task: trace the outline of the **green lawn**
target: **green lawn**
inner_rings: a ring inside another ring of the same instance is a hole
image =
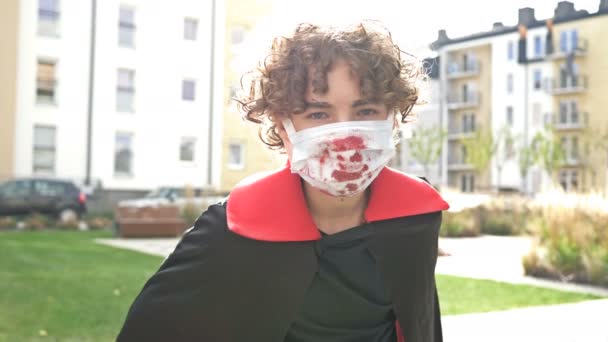
[[[0,232],[0,341],[112,341],[121,325],[127,309],[147,278],[158,268],[162,258],[145,255],[95,244],[93,238],[110,236],[109,232],[74,232],[46,231],[42,232]],[[488,281],[474,280],[448,276],[437,276],[443,314],[453,314],[501,310],[516,307],[570,302],[597,298],[593,296],[568,293],[525,286],[518,286]]]

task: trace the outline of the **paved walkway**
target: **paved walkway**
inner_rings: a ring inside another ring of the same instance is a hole
[[[460,341],[472,342],[483,341],[535,342],[540,341],[563,342],[608,342],[608,299],[569,304],[535,307],[487,313],[446,316],[442,318],[445,342]],[[484,236],[475,238],[441,238],[439,244],[442,249],[452,255],[438,258],[436,273],[454,275],[473,278],[494,280],[520,284],[528,284],[562,290],[594,294],[608,297],[608,289],[543,280],[525,276],[520,260],[530,250],[532,242],[528,237],[506,237]],[[179,239],[98,239],[99,243],[121,248],[126,248],[154,255],[168,256],[173,250]]]

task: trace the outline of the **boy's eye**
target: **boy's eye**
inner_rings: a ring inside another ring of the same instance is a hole
[[[319,120],[324,119],[328,117],[327,113],[323,112],[314,112],[307,115],[307,118],[315,120]]]
[[[358,115],[367,116],[378,114],[378,111],[374,109],[370,108],[365,108],[367,109],[363,109],[358,112],[360,114]]]

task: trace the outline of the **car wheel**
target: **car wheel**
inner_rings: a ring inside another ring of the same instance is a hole
[[[58,217],[61,222],[65,222],[76,221],[78,218],[78,214],[74,209],[70,208],[64,208],[59,212]]]

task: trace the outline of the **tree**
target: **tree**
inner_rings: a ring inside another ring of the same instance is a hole
[[[497,179],[497,185],[500,189],[501,185],[501,180],[502,170],[505,163],[515,157],[515,149],[514,144],[517,137],[511,131],[510,127],[506,124],[499,132],[496,141],[497,144],[496,149],[496,157]]]
[[[431,164],[436,163],[442,151],[443,143],[447,135],[447,133],[443,129],[436,126],[429,127],[431,128],[420,127],[415,130],[408,142],[409,152],[410,156],[418,162],[423,165],[425,176],[429,177],[429,169]]]
[[[466,153],[464,162],[473,166],[473,167],[477,172],[481,172],[487,169],[493,156],[496,152],[497,148],[497,140],[495,140],[490,132],[485,132],[482,130],[476,130],[473,137],[461,139],[461,143],[466,147]]]
[[[564,164],[566,157],[564,149],[554,132],[553,128],[549,128],[549,132],[546,133],[538,132],[532,140],[532,147],[536,153],[536,157],[541,166],[549,175],[551,179],[551,186],[554,187],[555,183],[553,176],[554,172]]]
[[[519,150],[518,157],[518,162],[519,170],[522,181],[522,191],[526,193],[526,179],[529,171],[532,166],[536,164],[538,159],[537,154],[533,146],[527,146],[522,143],[522,145]]]

